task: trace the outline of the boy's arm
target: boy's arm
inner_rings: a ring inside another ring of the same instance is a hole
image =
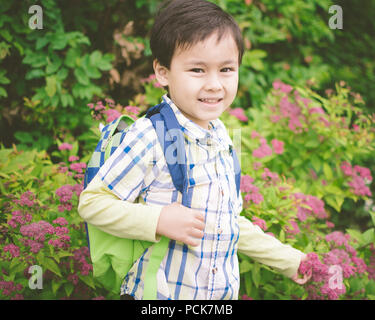
[[[159,240],[159,236],[156,235],[156,229],[162,207],[148,205],[121,200],[112,192],[102,180],[99,175],[97,175],[80,195],[78,210],[79,215],[87,222],[110,234],[123,238],[145,240],[155,242]]]
[[[238,250],[256,261],[271,267],[285,276],[291,278],[297,273],[301,260],[305,255],[303,252],[281,242],[272,236],[264,233],[260,228],[260,227],[253,224],[246,218],[242,216],[238,216],[238,221],[240,229],[240,233],[238,245]]]

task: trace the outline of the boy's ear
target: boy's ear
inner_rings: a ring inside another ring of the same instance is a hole
[[[169,70],[165,67],[161,65],[157,59],[154,59],[153,63],[153,67],[155,75],[158,81],[163,87],[168,86],[168,76]]]

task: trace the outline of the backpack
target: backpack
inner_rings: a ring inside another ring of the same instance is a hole
[[[121,238],[107,233],[88,223],[85,222],[88,246],[93,267],[93,275],[107,290],[119,295],[122,282],[132,266],[150,246],[154,246],[145,274],[144,283],[144,293],[143,298],[147,300],[155,300],[157,296],[157,281],[156,274],[167,251],[170,239],[163,236],[160,241],[155,243],[147,241]],[[182,205],[191,207],[187,195],[188,182],[184,138],[183,132],[171,107],[167,103],[163,102],[147,110],[145,117],[150,119],[155,129],[165,155],[168,148],[172,143],[177,143],[177,160],[183,160],[173,163],[167,163],[175,188],[182,193]],[[95,176],[104,163],[122,142],[130,126],[135,120],[126,115],[122,115],[102,129],[101,137],[88,163],[84,178],[84,189]],[[230,149],[234,161],[235,177],[237,190],[239,194],[240,180],[240,166],[235,151]],[[173,139],[165,139],[168,130],[173,130]]]

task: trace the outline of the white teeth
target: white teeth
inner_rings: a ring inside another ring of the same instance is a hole
[[[211,103],[215,103],[219,101],[221,99],[200,99],[201,101]]]

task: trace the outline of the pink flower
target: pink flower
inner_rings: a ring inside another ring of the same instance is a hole
[[[276,123],[280,121],[281,117],[280,115],[271,115],[270,117],[270,121],[274,123]]]
[[[32,215],[28,213],[23,213],[23,212],[19,210],[16,210],[12,212],[12,216],[10,220],[8,223],[11,227],[15,228],[17,227],[17,223],[20,225],[24,225],[32,220]]]
[[[109,123],[115,120],[121,116],[121,113],[115,109],[107,109],[109,110],[104,110],[103,113],[107,116],[107,120],[106,118],[107,123]]]
[[[73,194],[72,187],[73,186],[68,185],[64,185],[56,190],[55,194],[59,197],[61,202],[65,203],[71,200]]]
[[[325,240],[328,242],[332,241],[333,242],[338,246],[344,245],[348,243],[348,240],[346,236],[340,231],[335,231],[331,233],[327,235],[326,234]]]
[[[255,216],[252,217],[252,222],[253,224],[258,226],[264,231],[268,230],[267,229],[266,222],[262,219]]]
[[[310,114],[315,114],[313,113],[321,114],[325,114],[324,110],[322,108],[318,107],[313,107],[315,108],[310,108],[309,111]]]
[[[35,203],[34,201],[35,199],[35,195],[31,191],[27,191],[20,196],[20,200],[15,200],[16,203],[22,206],[24,206],[33,207]]]
[[[248,121],[248,117],[245,114],[244,110],[241,108],[234,108],[236,109],[232,109],[228,112],[233,116],[234,116],[241,121],[245,122]]]
[[[256,172],[258,170],[262,167],[262,163],[260,162],[254,162],[253,164],[253,168]]]
[[[271,142],[272,145],[275,153],[278,154],[282,154],[284,151],[284,142],[282,141],[276,140],[278,139],[273,139]]]
[[[54,227],[50,224],[44,220],[40,220],[42,221],[35,222],[28,225],[23,225],[20,229],[21,234],[27,237],[37,240],[45,241],[45,235],[48,234],[54,234]]]
[[[245,200],[248,201],[253,201],[253,203],[258,204],[260,204],[264,200],[263,196],[259,193],[250,193],[245,196]]]
[[[58,224],[62,226],[67,225],[68,223],[68,222],[65,218],[61,217],[59,217],[51,222],[54,222],[52,223]]]
[[[261,136],[257,131],[253,130],[251,134],[251,138],[254,139],[262,137]]]
[[[86,163],[80,162],[82,163],[74,163],[70,164],[70,169],[79,173],[83,173],[83,170],[82,169],[86,168]]]
[[[4,252],[9,252],[12,257],[12,258],[17,257],[20,255],[20,251],[19,247],[13,244],[10,244],[3,247]]]
[[[343,173],[347,176],[351,176],[353,173],[351,164],[345,161],[341,163],[340,167]]]
[[[352,181],[348,182],[348,185],[353,188],[350,190],[355,194],[361,196],[366,196],[366,195],[371,197],[372,194],[370,190],[365,184],[365,182],[363,178],[357,175],[355,176],[354,176]]]
[[[68,159],[69,163],[70,162],[78,161],[79,159],[79,157],[77,156],[70,156]]]
[[[354,167],[354,171],[360,174],[361,177],[368,180],[370,182],[372,181],[372,177],[371,172],[369,168],[363,167],[356,165]]]
[[[289,85],[286,84],[279,80],[275,80],[273,83],[273,88],[276,90],[280,90],[282,92],[287,93],[291,92],[293,88]]]
[[[70,144],[64,142],[63,144],[62,142],[62,144],[58,146],[58,148],[60,151],[65,150],[72,150],[72,147],[74,147]]]
[[[269,181],[268,180],[269,177],[271,179],[269,180],[273,183],[277,182],[279,179],[279,177],[277,173],[271,172],[268,168],[264,168],[264,171],[261,176],[263,180]]]
[[[300,231],[298,224],[293,220],[290,220],[289,222],[291,225],[291,227],[287,225],[286,227],[285,225],[285,229],[286,233],[293,235],[295,235],[301,232]]]
[[[266,144],[262,144],[260,147],[254,150],[253,151],[252,156],[258,158],[264,158],[264,157],[272,155],[272,149]]]
[[[334,228],[335,227],[334,223],[330,222],[331,221],[326,221],[326,224],[328,228]]]
[[[163,87],[159,82],[155,82],[154,84],[153,82],[153,86],[156,88],[163,88]]]
[[[241,175],[240,190],[243,192],[250,192],[252,184],[254,181],[255,180],[248,175],[243,175],[242,177]]]
[[[126,106],[125,109],[127,112],[132,113],[136,115],[140,113],[139,108],[140,107],[132,106]]]

